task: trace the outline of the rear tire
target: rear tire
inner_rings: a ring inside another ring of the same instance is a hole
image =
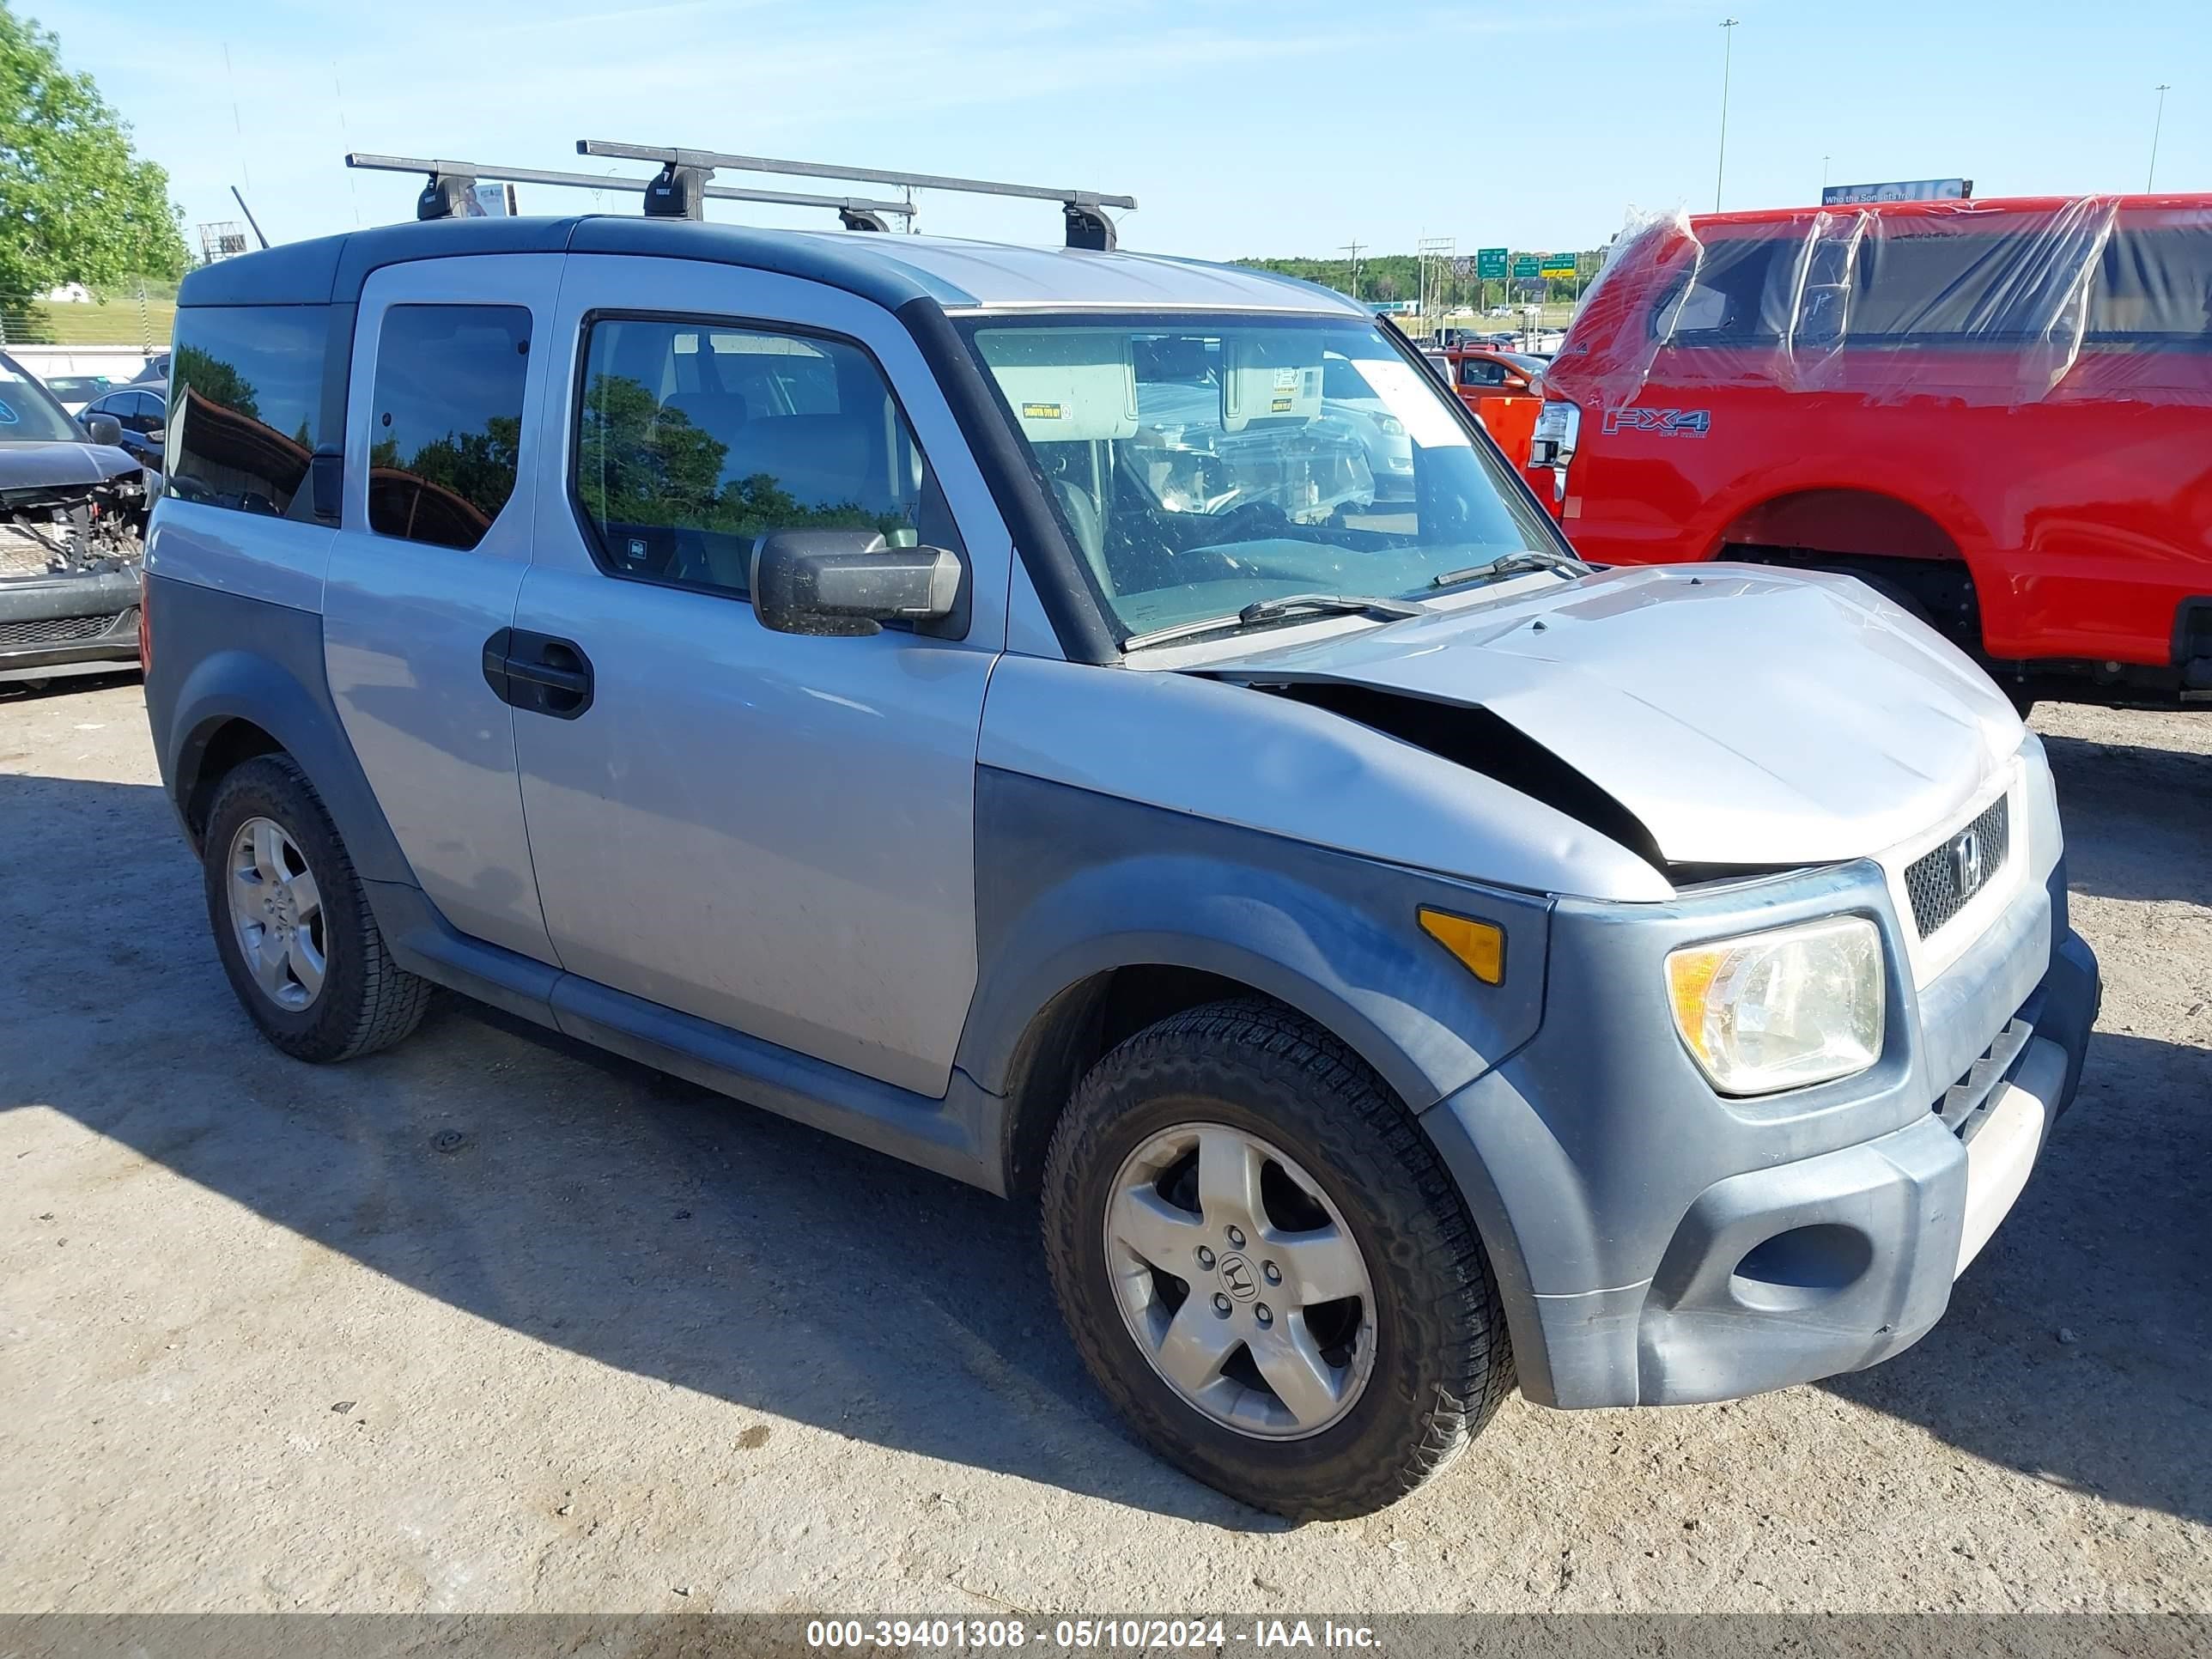
[[[349,1060],[401,1041],[419,1024],[434,988],[393,961],[368,907],[363,888],[313,786],[290,757],[272,753],[246,761],[223,778],[212,802],[204,845],[204,890],[218,954],[238,1000],[272,1045],[295,1058],[319,1064]]]
[[[1485,1425],[1514,1382],[1514,1367],[1495,1284],[1457,1188],[1412,1115],[1367,1066],[1335,1038],[1289,1010],[1258,1000],[1212,1004],[1166,1018],[1121,1044],[1085,1077],[1054,1134],[1045,1168],[1042,1202],[1046,1256],[1069,1333],[1100,1387],[1159,1455],[1246,1504],[1299,1518],[1346,1518],[1383,1508],[1438,1474]],[[1208,1146],[1253,1147],[1258,1226],[1215,1206],[1226,1185],[1209,1175],[1205,1197],[1192,1200]],[[1269,1380],[1287,1333],[1320,1352],[1336,1393],[1315,1393],[1295,1370],[1286,1394]],[[1329,1273],[1308,1273],[1291,1251],[1347,1235],[1358,1258],[1331,1257],[1364,1297],[1332,1298]],[[1195,1340],[1229,1351],[1212,1368],[1163,1362],[1188,1311]],[[1131,1253],[1119,1228],[1131,1198],[1164,1244]],[[1178,1139],[1196,1135],[1188,1165],[1173,1163]],[[1273,1318],[1255,1323],[1269,1297],[1279,1298]]]

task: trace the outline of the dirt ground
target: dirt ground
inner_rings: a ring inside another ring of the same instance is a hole
[[[158,789],[137,685],[124,680],[0,701],[0,1607],[18,1611],[812,1609],[887,1612],[1569,1609],[2207,1610],[2212,1595],[2212,712],[2039,711],[2067,811],[2076,923],[2101,954],[2109,988],[2082,1091],[2024,1199],[1921,1346],[1877,1370],[1719,1407],[1560,1414],[1511,1401],[1467,1458],[1418,1498],[1365,1522],[1297,1528],[1245,1510],[1165,1469],[1124,1434],[1078,1367],[1059,1328],[1028,1221],[997,1200],[451,1000],[401,1048],[338,1070],[295,1065],[259,1042],[216,966],[194,866]]]

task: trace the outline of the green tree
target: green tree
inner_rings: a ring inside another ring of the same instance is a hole
[[[136,275],[181,276],[190,261],[180,228],[181,213],[169,200],[166,170],[132,153],[128,128],[102,99],[90,76],[67,72],[60,61],[56,38],[0,1],[0,296],[32,296],[70,282],[104,287]]]

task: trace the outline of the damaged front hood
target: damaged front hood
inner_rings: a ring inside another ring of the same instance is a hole
[[[1731,565],[1624,569],[1350,635],[1210,662],[1205,672],[1253,684],[1335,684],[1484,708],[1519,730],[1614,799],[1643,824],[1666,860],[1684,864],[1775,866],[1850,859],[1878,852],[1961,811],[2019,749],[2023,728],[2011,705],[1976,665],[1924,626],[1853,579]]]
[[[139,462],[119,447],[80,441],[0,441],[0,493],[33,489],[44,491],[76,487],[89,488],[143,470]]]

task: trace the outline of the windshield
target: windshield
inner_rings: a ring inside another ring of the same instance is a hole
[[[1516,489],[1499,460],[1470,435],[1458,405],[1376,326],[1355,317],[1219,318],[1093,314],[976,320],[970,336],[1051,492],[1067,536],[1125,635],[1149,635],[1221,617],[1229,628],[1248,605],[1298,593],[1429,598],[1437,577],[1524,550],[1559,550],[1547,517]]]
[[[0,441],[83,441],[83,434],[52,395],[10,359],[0,356]]]

